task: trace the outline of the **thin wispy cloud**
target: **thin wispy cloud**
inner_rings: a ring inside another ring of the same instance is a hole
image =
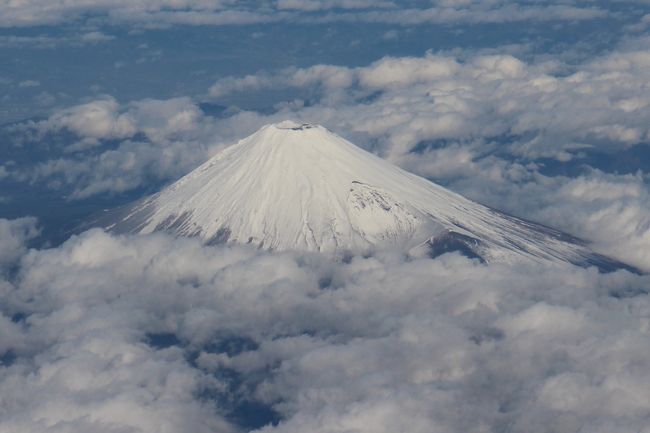
[[[397,3],[389,1],[345,0],[315,1],[311,0],[283,0],[264,2],[246,2],[224,1],[213,2],[195,1],[172,1],[166,2],[143,0],[134,1],[110,0],[91,2],[82,0],[67,2],[44,2],[40,0],[25,0],[1,5],[0,27],[50,25],[83,20],[88,15],[102,18],[111,23],[152,26],[179,25],[241,25],[302,19],[314,22],[326,22],[349,21],[405,25],[460,22],[473,23],[497,23],[536,20],[542,21],[561,20],[589,20],[606,16],[608,12],[604,9],[579,2],[554,2],[544,5],[521,5],[516,1],[468,2],[434,2],[430,5],[414,1]]]

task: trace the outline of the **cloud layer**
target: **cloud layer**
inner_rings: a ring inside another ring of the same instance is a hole
[[[411,260],[389,254],[338,261],[315,254],[264,252],[245,247],[205,247],[194,239],[175,239],[167,236],[117,237],[92,229],[54,248],[38,250],[27,247],[40,233],[34,217],[12,220],[0,219],[0,433],[63,432],[239,432],[289,433],[480,432],[564,433],[569,431],[650,433],[650,308],[650,277],[621,272],[603,275],[592,269],[535,264],[525,266],[483,265],[454,254]],[[611,51],[577,62],[573,47],[558,54],[528,52],[525,38],[508,47],[385,57],[365,65],[315,64],[218,79],[205,96],[223,105],[237,104],[239,95],[252,94],[278,102],[263,113],[232,107],[213,117],[193,98],[122,100],[106,95],[54,110],[45,118],[10,126],[15,148],[28,149],[30,161],[0,160],[0,181],[39,184],[79,201],[151,187],[176,179],[225,146],[267,124],[288,118],[317,122],[404,167],[484,203],[553,226],[594,242],[594,249],[650,271],[650,199],[647,167],[619,173],[589,158],[596,153],[606,158],[646,147],[650,139],[650,71],[647,0],[623,2],[472,0],[403,1],[332,0],[206,1],[99,0],[0,0],[0,48],[10,49],[116,44],[146,28],[185,25],[217,26],[274,23],[328,26],[337,23],[384,24],[386,40],[396,42],[414,26],[543,23],[550,33],[557,22],[604,24],[603,34],[615,41],[619,23],[626,34]],[[42,99],[56,102],[46,79],[22,74],[17,78],[0,77],[0,82],[23,91],[43,89]],[[547,169],[554,165],[583,167],[569,175]],[[553,49],[563,47],[559,35]]]
[[[554,62],[527,64],[510,55],[477,56],[466,59],[428,54],[423,57],[386,57],[365,67],[351,68],[342,66],[320,65],[300,69],[290,68],[279,72],[228,78],[217,81],[210,89],[211,97],[220,98],[235,92],[287,87],[294,88],[319,88],[322,93],[317,106],[300,111],[301,116],[315,118],[386,142],[385,154],[394,159],[402,157],[424,141],[447,140],[465,141],[511,137],[515,140],[508,151],[528,158],[551,157],[565,161],[584,147],[630,146],[648,141],[650,137],[647,121],[650,117],[650,95],[646,88],[650,58],[644,49],[611,54],[598,58],[570,71],[567,66]]]
[[[102,17],[112,24],[130,24],[157,27],[172,25],[241,25],[300,20],[307,22],[334,22],[347,21],[404,25],[442,23],[499,23],[519,21],[589,20],[606,16],[608,12],[604,9],[576,1],[555,1],[545,5],[528,4],[510,0],[488,1],[434,1],[429,4],[412,0],[406,1],[330,0],[325,1],[303,0],[283,0],[258,2],[225,0],[218,1],[174,0],[161,1],[145,0],[130,1],[122,0],[110,0],[92,1],[84,0],[66,1],[21,0],[0,3],[0,27],[12,27],[50,25],[81,21],[88,17]]]
[[[95,230],[69,240],[59,248],[23,253],[17,275],[2,282],[0,312],[0,431],[126,432],[238,431],[236,408],[250,402],[277,412],[281,423],[255,426],[266,432],[295,432],[492,431],[541,432],[592,431],[647,432],[650,357],[645,349],[650,344],[648,277],[621,272],[607,275],[571,267],[531,267],[485,266],[454,254],[405,262],[400,256],[356,257],[344,264],[319,255],[261,252],[245,247],[203,247],[195,240],[163,236],[113,237]]]

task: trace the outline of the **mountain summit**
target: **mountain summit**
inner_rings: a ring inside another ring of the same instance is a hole
[[[265,126],[252,135],[225,149],[179,180],[158,193],[106,215],[107,229],[118,232],[147,233],[162,231],[184,236],[198,236],[208,243],[234,242],[279,250],[288,249],[333,252],[363,252],[394,247],[413,254],[437,255],[455,250],[487,262],[526,259],[570,262],[579,265],[593,264],[606,269],[623,266],[617,262],[592,252],[579,240],[547,227],[512,217],[467,199],[423,178],[410,173],[356,146],[319,125],[287,121]]]

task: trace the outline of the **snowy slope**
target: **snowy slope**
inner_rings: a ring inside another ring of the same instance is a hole
[[[565,261],[579,264],[616,265],[613,261],[593,253],[578,240],[546,227],[511,217],[467,199],[427,180],[407,172],[335,135],[322,126],[287,121],[264,127],[252,135],[227,148],[187,175],[160,192],[122,210],[108,215],[111,220],[108,229],[119,232],[149,233],[162,230],[185,236],[199,236],[209,243],[234,242],[253,244],[262,248],[358,252],[386,248],[396,248],[416,254],[437,254],[455,249],[486,261],[510,261],[523,259]]]

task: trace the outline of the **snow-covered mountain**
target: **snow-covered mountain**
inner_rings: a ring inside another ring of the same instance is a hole
[[[547,227],[512,217],[467,199],[423,178],[410,173],[356,146],[321,126],[287,121],[265,126],[252,135],[227,148],[187,175],[158,193],[118,210],[109,211],[103,219],[108,230],[119,232],[146,233],[165,231],[184,236],[197,236],[209,243],[237,242],[277,250],[289,249],[332,252],[364,252],[386,248],[398,248],[407,253],[437,255],[454,249],[487,262],[526,260],[571,262],[580,265],[593,264],[606,269],[620,267],[620,263],[592,252],[582,241]]]

